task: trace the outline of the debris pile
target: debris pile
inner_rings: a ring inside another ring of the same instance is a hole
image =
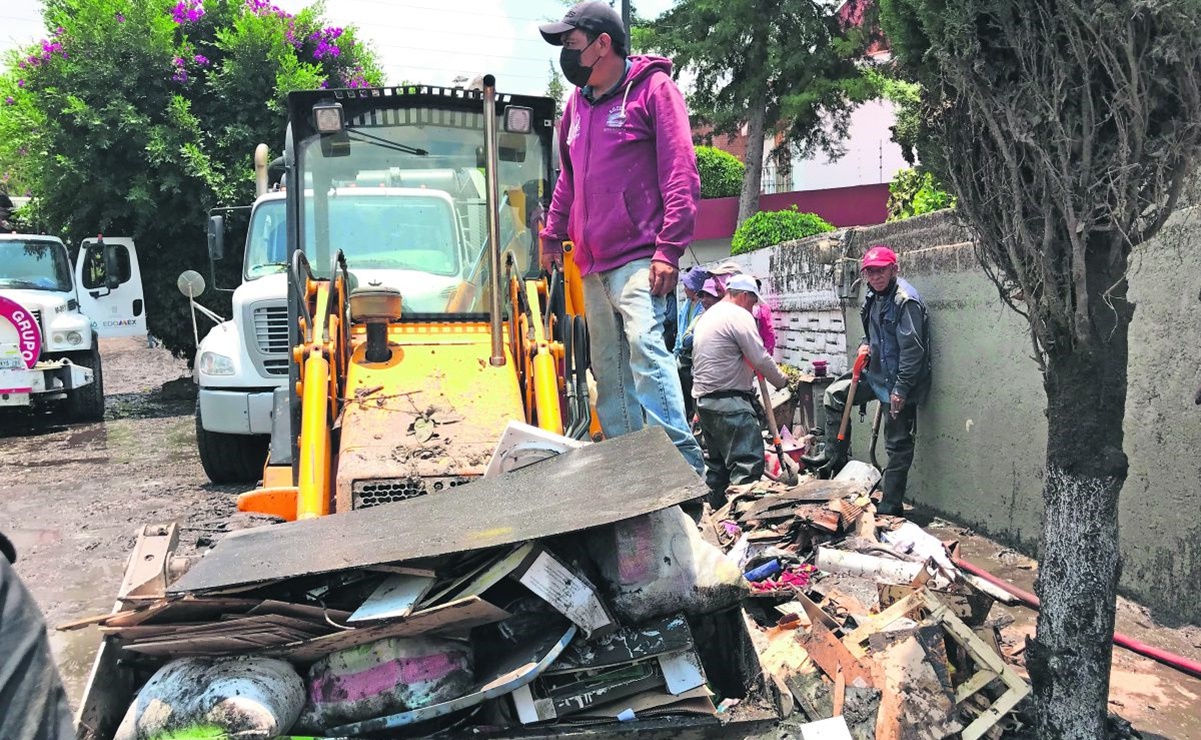
[[[750,590],[740,570],[707,541],[679,506],[704,490],[660,429],[578,449],[441,494],[315,519],[231,533],[179,576],[170,567],[176,536],[173,526],[148,528],[137,544],[115,613],[74,624],[97,623],[106,638],[89,694],[98,693],[98,684],[136,689],[98,712],[92,697],[84,697],[84,726],[93,737],[138,739],[209,731],[247,738],[297,734],[333,736],[523,735],[551,724],[566,727],[622,722],[626,732],[645,722],[669,722],[673,728],[744,726],[743,734],[779,718],[755,661],[740,606]],[[632,463],[637,484],[614,472],[611,488],[596,481],[596,461]],[[115,730],[96,718],[108,714]]]
[[[851,463],[834,480],[803,479],[794,487],[775,482],[731,488],[725,507],[706,512],[701,531],[745,574],[753,591],[745,607],[746,620],[764,671],[773,681],[782,711],[790,725],[799,722],[802,738],[994,738],[1020,723],[1012,711],[1031,689],[1001,650],[999,628],[1003,621],[988,618],[994,601],[1012,602],[1010,595],[955,567],[943,544],[911,521],[875,515],[872,493],[880,473],[864,463]]]

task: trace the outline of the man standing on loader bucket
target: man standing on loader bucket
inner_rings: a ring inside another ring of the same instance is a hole
[[[786,387],[787,379],[765,350],[752,310],[759,299],[756,281],[748,275],[735,275],[727,281],[725,298],[706,310],[695,323],[693,357],[693,394],[709,454],[706,480],[711,492],[711,502],[716,507],[722,504],[727,486],[755,483],[763,476],[765,466],[762,428],[753,404],[756,370],[777,388]]]
[[[574,5],[560,22],[539,27],[546,42],[561,47],[561,67],[566,78],[579,89],[569,96],[559,130],[561,173],[553,193],[546,225],[541,234],[544,266],[560,259],[563,240],[574,242],[574,260],[582,275],[593,372],[597,385],[597,414],[606,437],[615,437],[641,428],[646,423],[662,426],[683,456],[699,473],[705,468],[701,451],[688,426],[675,359],[663,341],[668,295],[676,289],[679,259],[693,237],[699,190],[699,178],[684,99],[670,77],[671,61],[655,56],[628,56],[628,44],[621,18],[606,2],[594,1]]]
[[[928,312],[918,293],[907,281],[900,279],[896,253],[886,246],[878,245],[868,250],[862,259],[861,274],[869,289],[861,313],[864,335],[859,354],[870,354],[870,361],[859,384],[853,404],[860,405],[873,398],[883,404],[887,412],[884,417],[885,450],[888,458],[882,484],[883,497],[877,510],[882,514],[901,515],[908,474],[914,455],[917,406],[926,400],[931,380],[930,332]],[[851,380],[845,377],[829,385],[824,397],[826,423],[824,452],[817,459],[805,458],[808,465],[836,469],[846,462],[850,434],[849,423],[845,442],[837,439],[846,406]]]

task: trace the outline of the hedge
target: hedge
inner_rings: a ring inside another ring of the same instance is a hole
[[[733,235],[731,255],[739,255],[788,241],[799,239],[825,232],[833,231],[835,227],[816,214],[798,212],[794,204],[790,209],[771,212],[758,212],[745,221]]]

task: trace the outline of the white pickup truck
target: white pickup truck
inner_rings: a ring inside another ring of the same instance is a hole
[[[73,270],[65,245],[56,237],[25,234],[0,234],[0,410],[21,410],[58,404],[72,421],[97,421],[104,417],[103,375],[98,344],[99,337],[146,336],[146,321],[141,281],[134,242],[124,238],[85,239]]]

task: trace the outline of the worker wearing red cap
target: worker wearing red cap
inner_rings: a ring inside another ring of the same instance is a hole
[[[897,254],[887,246],[877,245],[866,251],[861,263],[861,274],[868,293],[860,313],[865,333],[858,352],[870,355],[870,361],[863,373],[854,403],[878,400],[887,411],[884,417],[885,448],[888,457],[882,484],[883,496],[877,511],[882,514],[901,515],[908,474],[913,459],[917,409],[927,395],[931,377],[930,331],[927,309],[913,286],[899,276]],[[824,397],[826,416],[825,447],[820,457],[806,460],[811,464],[835,470],[844,464],[849,454],[849,441],[840,443],[837,438],[850,384],[850,374],[829,386]]]

